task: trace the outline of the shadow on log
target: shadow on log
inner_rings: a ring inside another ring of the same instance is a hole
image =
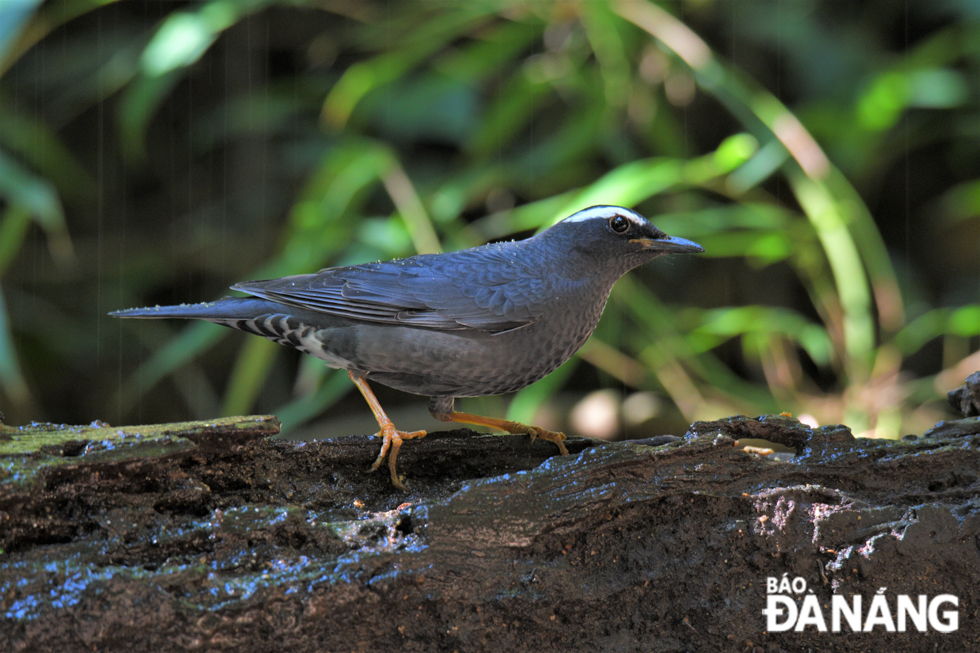
[[[3,426],[0,435],[0,649],[42,651],[109,650],[396,651],[966,651],[980,648],[977,580],[980,576],[980,424],[975,417],[935,428],[933,436],[895,441],[855,439],[845,426],[811,429],[788,417],[767,416],[694,423],[686,437],[612,444],[571,437],[568,457],[555,457],[555,446],[518,436],[481,436],[464,429],[406,442],[398,462],[411,491],[394,490],[386,473],[363,473],[377,453],[378,440],[360,436],[301,443],[277,439],[278,422],[269,416],[147,427]],[[787,461],[745,452],[735,440],[758,438],[788,446],[798,455]],[[836,601],[853,609],[859,596],[856,621],[841,620],[841,632],[831,632]],[[766,616],[773,586],[779,609]]]

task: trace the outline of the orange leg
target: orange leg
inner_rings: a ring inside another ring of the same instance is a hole
[[[460,412],[454,410],[447,415],[433,415],[444,421],[452,421],[480,426],[484,426],[505,431],[512,434],[521,434],[526,433],[530,435],[532,441],[537,438],[552,442],[558,447],[561,454],[568,455],[568,451],[564,443],[566,437],[563,433],[551,431],[538,427],[526,425],[518,422]]]
[[[397,430],[392,422],[386,415],[376,397],[363,376],[357,376],[348,370],[348,376],[357,387],[370,407],[381,429],[375,436],[384,438],[380,453],[369,470],[374,471],[378,469],[389,450],[388,465],[393,485],[402,490],[407,490],[406,486],[400,480],[396,471],[396,459],[403,440],[423,437],[427,434],[425,430],[406,432]]]

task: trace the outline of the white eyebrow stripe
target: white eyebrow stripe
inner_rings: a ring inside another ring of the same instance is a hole
[[[589,220],[600,219],[605,220],[612,217],[615,214],[620,214],[629,219],[636,224],[643,224],[640,216],[633,211],[622,207],[614,206],[594,206],[578,212],[560,221],[568,223],[583,222]]]

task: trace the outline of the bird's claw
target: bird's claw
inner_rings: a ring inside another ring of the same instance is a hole
[[[388,465],[393,486],[407,492],[407,488],[397,475],[396,466],[397,455],[404,440],[424,437],[427,432],[423,430],[411,432],[397,430],[389,421],[375,436],[383,438],[383,444],[378,455],[368,471],[372,472],[378,469],[388,453]]]
[[[565,445],[564,441],[567,437],[564,433],[551,431],[538,427],[531,426],[526,428],[532,443],[538,438],[552,442],[557,446],[562,455],[568,455],[569,453]]]

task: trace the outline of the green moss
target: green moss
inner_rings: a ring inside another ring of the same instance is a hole
[[[212,439],[246,439],[275,435],[279,430],[278,420],[268,416],[246,417],[237,416],[213,420],[137,426],[114,427],[98,422],[85,426],[78,426],[38,423],[17,427],[0,424],[0,492],[22,491],[32,487],[46,470],[62,466],[127,461],[176,454],[205,444]]]

